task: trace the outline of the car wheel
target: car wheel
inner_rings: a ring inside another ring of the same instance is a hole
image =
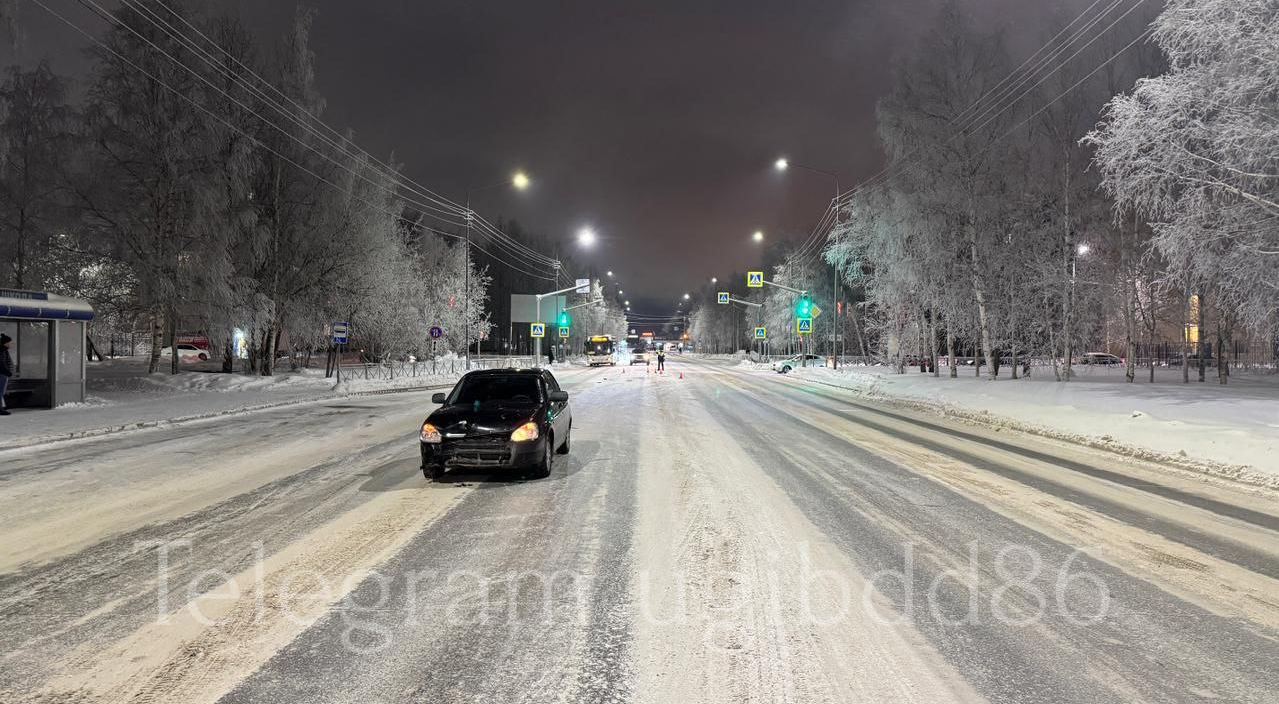
[[[791,370],[791,366],[783,366],[780,371],[783,375],[787,373]]]
[[[564,440],[557,450],[558,454],[566,455],[570,452],[571,430],[571,421],[569,428],[566,432]]]
[[[424,478],[430,481],[439,481],[444,476],[445,472],[444,468],[438,465],[422,466]]]
[[[532,474],[536,478],[545,478],[550,476],[553,468],[553,457],[554,437],[552,434],[546,444],[542,459],[535,467]]]
[[[204,353],[199,353],[198,358],[202,361],[206,361],[208,360],[208,356]]]

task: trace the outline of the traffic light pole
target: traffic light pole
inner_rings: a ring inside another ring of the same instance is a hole
[[[536,315],[538,323],[545,323],[541,319],[540,306],[543,298],[562,294],[577,290],[578,286],[574,285],[566,288],[551,292],[535,295],[536,303]],[[533,362],[533,367],[540,367],[540,361],[542,349],[542,337],[534,338],[535,348]],[[545,333],[545,326],[542,331]]]
[[[764,279],[761,280],[763,284],[774,287],[803,296],[807,296],[809,292],[806,290],[798,289]],[[803,334],[800,337],[800,348],[801,366],[806,367],[807,358],[805,350],[804,339]]]

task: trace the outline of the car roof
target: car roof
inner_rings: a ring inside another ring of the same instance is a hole
[[[496,376],[525,375],[534,376],[540,376],[544,370],[533,368],[501,368],[495,369],[474,370],[464,375],[464,377],[481,376],[479,377]]]

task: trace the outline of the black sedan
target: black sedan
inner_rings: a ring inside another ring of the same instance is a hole
[[[532,369],[476,370],[463,376],[449,394],[434,394],[433,402],[443,404],[422,423],[419,436],[424,477],[437,480],[449,469],[457,467],[529,470],[534,476],[545,477],[551,474],[554,453],[565,454],[569,451],[572,419],[567,394],[548,370]]]

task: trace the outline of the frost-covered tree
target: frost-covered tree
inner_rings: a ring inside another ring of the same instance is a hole
[[[66,86],[64,80],[52,72],[43,61],[32,69],[10,68],[0,89],[0,250],[5,253],[6,266],[0,269],[0,282],[18,288],[42,288],[57,272],[54,268],[60,259],[53,250],[58,231],[68,226],[67,194],[64,172],[68,159],[74,155],[73,133],[76,115],[66,101]]]
[[[1279,40],[1279,5],[1270,0],[1171,0],[1154,24],[1154,40],[1166,53],[1170,66],[1166,74],[1138,81],[1133,92],[1112,99],[1100,125],[1087,139],[1097,147],[1096,161],[1120,212],[1131,209],[1154,224],[1153,244],[1168,266],[1167,278],[1186,289],[1217,297],[1217,306],[1236,311],[1241,321],[1258,329],[1272,321],[1279,304]]]
[[[225,283],[229,242],[223,225],[231,208],[223,182],[228,129],[196,106],[215,104],[209,88],[192,72],[163,56],[154,46],[181,55],[182,47],[130,8],[119,8],[119,18],[135,31],[117,25],[106,32],[102,47],[94,50],[95,68],[85,110],[85,131],[92,153],[76,189],[77,200],[85,215],[85,243],[95,248],[101,257],[122,262],[130,270],[137,306],[146,311],[151,322],[151,372],[156,371],[166,334],[171,338],[184,314],[208,309]],[[169,3],[175,12],[186,13],[178,3]],[[171,371],[177,372],[178,357],[172,356]]]
[[[900,69],[892,92],[879,107],[880,134],[891,163],[902,169],[893,182],[896,202],[905,210],[894,227],[902,253],[927,253],[927,257],[956,266],[929,267],[900,276],[900,286],[916,286],[921,295],[912,300],[915,307],[930,300],[928,286],[953,293],[959,285],[970,293],[977,323],[976,335],[994,378],[998,302],[992,270],[999,255],[1004,209],[1009,200],[1006,164],[1009,160],[1009,144],[1001,139],[1010,119],[1004,114],[973,122],[968,108],[988,93],[1006,72],[1006,58],[999,36],[977,34],[954,2],[945,4],[932,31],[923,39],[919,53]],[[926,311],[915,312],[921,320]]]

